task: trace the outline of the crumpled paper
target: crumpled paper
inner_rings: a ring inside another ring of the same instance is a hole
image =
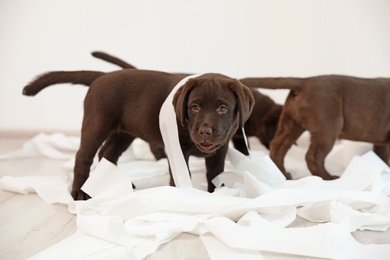
[[[32,259],[142,259],[156,251],[160,245],[168,242],[184,232],[190,233],[200,236],[208,252],[211,259],[262,259],[262,251],[336,259],[387,259],[390,254],[390,244],[362,244],[356,241],[351,233],[357,230],[373,230],[379,232],[388,232],[390,224],[390,169],[372,151],[352,158],[340,174],[341,178],[331,181],[325,181],[315,176],[308,176],[295,180],[286,180],[266,154],[251,152],[251,160],[230,147],[225,171],[213,180],[217,187],[214,193],[192,188],[188,181],[188,176],[180,176],[183,172],[180,165],[175,170],[182,188],[162,186],[132,191],[131,184],[132,177],[116,166],[105,160],[98,163],[83,188],[93,198],[87,201],[73,201],[69,194],[69,180],[65,178],[19,177],[4,176],[0,181],[1,189],[22,193],[35,191],[43,199],[49,203],[58,202],[68,204],[70,212],[77,215],[77,223],[78,231],[70,237],[32,257]],[[129,168],[152,173],[156,169],[161,174],[167,174],[167,161],[149,162],[145,164]],[[299,160],[302,155],[302,148],[295,147],[289,152],[287,161]],[[312,225],[305,227],[296,227],[292,226],[298,217],[308,220]],[[190,164],[198,171],[206,171],[198,163]],[[297,164],[296,173],[301,174],[307,170]],[[340,162],[326,163],[341,169]],[[51,149],[44,148],[47,157]],[[180,158],[174,154],[173,160]],[[346,153],[350,157],[351,149]],[[340,148],[336,153],[343,153]]]
[[[349,190],[337,189],[338,183],[333,187],[311,188],[307,182],[302,186],[276,188],[256,198],[236,197],[231,195],[230,188],[224,187],[212,194],[194,189],[183,189],[172,187],[159,187],[142,190],[119,196],[94,198],[84,202],[77,202],[76,208],[78,230],[85,236],[91,236],[125,248],[137,259],[141,259],[153,252],[159,245],[171,240],[184,231],[201,236],[212,236],[222,242],[228,249],[225,253],[237,250],[237,257],[244,251],[251,255],[266,251],[336,259],[386,259],[390,249],[390,245],[362,245],[352,237],[351,232],[358,230],[387,230],[390,224],[390,202],[388,196],[376,191],[355,189],[351,185]],[[298,215],[318,224],[311,227],[289,228]],[[52,249],[58,252],[71,250],[65,247],[49,249],[37,255],[37,259],[45,259],[46,254],[50,256],[54,254]],[[378,170],[376,178],[381,178],[382,171]],[[224,251],[218,250],[220,256]]]
[[[218,258],[224,255],[251,258],[261,256],[261,251],[268,251],[327,258],[370,259],[385,259],[390,249],[388,245],[360,245],[350,234],[356,230],[388,230],[390,223],[389,181],[390,171],[385,164],[380,164],[375,154],[371,152],[363,156],[355,157],[339,179],[332,181],[324,181],[317,177],[310,176],[297,180],[280,182],[275,185],[271,185],[249,174],[252,184],[248,187],[244,183],[243,169],[223,173],[218,177],[225,186],[218,189],[212,194],[197,189],[182,189],[171,187],[157,187],[131,192],[131,184],[120,189],[115,188],[123,185],[123,181],[116,181],[119,175],[126,179],[128,175],[119,171],[118,167],[104,160],[98,165],[86,184],[97,182],[101,184],[110,183],[110,195],[103,188],[96,189],[93,199],[84,202],[60,199],[70,195],[68,189],[62,194],[56,188],[58,183],[48,181],[43,178],[25,177],[3,177],[0,182],[3,189],[12,190],[24,193],[34,189],[43,199],[50,203],[56,202],[69,203],[77,217],[78,233],[61,244],[48,249],[33,257],[33,259],[48,259],[53,257],[67,259],[72,250],[72,259],[85,259],[86,255],[120,255],[124,257],[131,255],[136,259],[141,259],[155,251],[160,244],[167,242],[184,232],[200,235],[210,255]],[[288,227],[299,216],[317,224],[310,228],[292,228]],[[91,243],[102,247],[87,246],[79,250],[73,248],[80,240],[87,244]],[[65,178],[56,178],[64,187],[68,184]],[[247,197],[247,193],[261,195]],[[115,195],[114,190],[122,191]],[[94,174],[97,169],[101,174]],[[323,245],[330,245],[326,249]]]
[[[37,135],[30,140],[24,143],[23,147],[17,151],[9,153],[4,154],[0,154],[0,160],[8,159],[25,158],[44,156],[53,159],[69,159],[73,157],[79,146],[80,140],[78,137],[69,137],[61,133],[56,133],[49,135],[41,133]]]

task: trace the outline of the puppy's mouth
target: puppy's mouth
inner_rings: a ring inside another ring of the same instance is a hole
[[[211,153],[218,149],[219,147],[219,145],[213,144],[206,141],[202,141],[204,142],[198,143],[196,144],[197,148],[201,151],[205,153]]]

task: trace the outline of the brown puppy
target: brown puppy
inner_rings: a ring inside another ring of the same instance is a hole
[[[25,87],[23,93],[27,95],[34,95],[47,86],[58,83],[91,84],[84,101],[84,116],[83,120],[80,147],[76,155],[72,196],[76,199],[85,199],[89,197],[80,188],[88,178],[93,159],[102,143],[109,138],[110,145],[104,151],[103,156],[110,161],[116,163],[119,157],[128,147],[134,139],[138,137],[157,147],[164,147],[159,127],[159,113],[161,106],[172,89],[184,76],[154,71],[127,69],[104,74],[100,76],[91,83],[82,78],[86,75],[98,74],[102,72],[77,71],[73,72],[53,72],[42,75]],[[208,183],[208,191],[212,192],[215,188],[211,181],[216,176],[223,171],[225,158],[229,141],[238,128],[244,125],[250,115],[254,105],[254,101],[251,91],[239,81],[220,74],[213,74],[209,73],[189,80],[174,95],[173,103],[177,116],[180,145],[187,163],[190,155],[206,157],[206,175]]]
[[[291,146],[304,131],[308,130],[311,135],[311,143],[306,155],[306,162],[311,173],[327,180],[337,178],[329,173],[324,166],[325,158],[332,148],[337,138],[374,143],[374,151],[388,164],[389,159],[388,150],[390,139],[390,79],[384,78],[366,79],[346,76],[330,75],[306,78],[264,78],[260,81],[256,78],[249,78],[240,82],[254,87],[278,89],[291,89],[284,105],[278,129],[270,147],[270,156],[287,178],[291,178],[290,174],[285,171],[284,164],[284,157]]]
[[[272,99],[267,96],[262,94],[255,89],[252,88],[251,82],[246,82],[248,83],[247,87],[250,87],[255,100],[255,104],[251,115],[245,124],[244,128],[247,136],[256,136],[264,146],[269,149],[269,145],[275,134],[282,109],[281,105],[275,103]],[[128,68],[137,69],[134,66],[118,58],[103,52],[95,51],[90,54],[95,57],[117,65],[123,68]],[[235,148],[244,154],[248,155],[249,153],[241,129],[239,129],[232,139]],[[151,150],[157,160],[165,157],[164,150],[151,146]],[[107,147],[105,144],[100,150],[108,149],[109,142],[107,142]],[[180,75],[191,75],[189,74],[177,74]]]

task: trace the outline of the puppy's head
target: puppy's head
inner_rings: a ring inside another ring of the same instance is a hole
[[[189,133],[192,140],[200,151],[204,153],[210,153],[214,152],[229,141],[238,128],[243,126],[243,125],[249,117],[252,111],[254,103],[254,99],[250,90],[236,79],[233,79],[220,74],[204,74],[196,78],[189,79],[185,85],[178,90],[174,97],[173,102],[177,117],[182,126],[188,127]]]

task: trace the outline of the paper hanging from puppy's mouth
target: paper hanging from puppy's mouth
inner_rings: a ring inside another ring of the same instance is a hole
[[[365,245],[357,242],[351,234],[357,230],[375,230],[379,232],[388,231],[390,224],[390,169],[372,152],[353,158],[339,180],[326,181],[314,176],[308,176],[294,181],[285,181],[268,156],[252,153],[255,162],[248,162],[248,158],[230,149],[228,155],[232,163],[226,160],[226,171],[213,180],[218,189],[212,194],[191,188],[185,183],[184,188],[160,187],[131,191],[128,176],[107,161],[100,162],[96,169],[100,173],[92,174],[85,186],[93,196],[91,200],[74,202],[52,186],[47,190],[32,179],[17,179],[25,177],[3,177],[0,182],[1,188],[11,190],[15,184],[18,192],[28,192],[35,189],[43,199],[50,198],[50,203],[56,202],[69,203],[70,210],[77,215],[78,232],[72,236],[36,255],[32,259],[81,259],[128,257],[135,259],[141,259],[155,252],[159,245],[168,242],[184,232],[195,234],[202,238],[211,259],[261,259],[261,251],[337,259],[386,259],[390,252],[390,242],[381,245],[371,244]],[[293,227],[298,217],[312,222],[312,227]],[[66,178],[58,178],[63,181],[63,187],[67,187]]]

